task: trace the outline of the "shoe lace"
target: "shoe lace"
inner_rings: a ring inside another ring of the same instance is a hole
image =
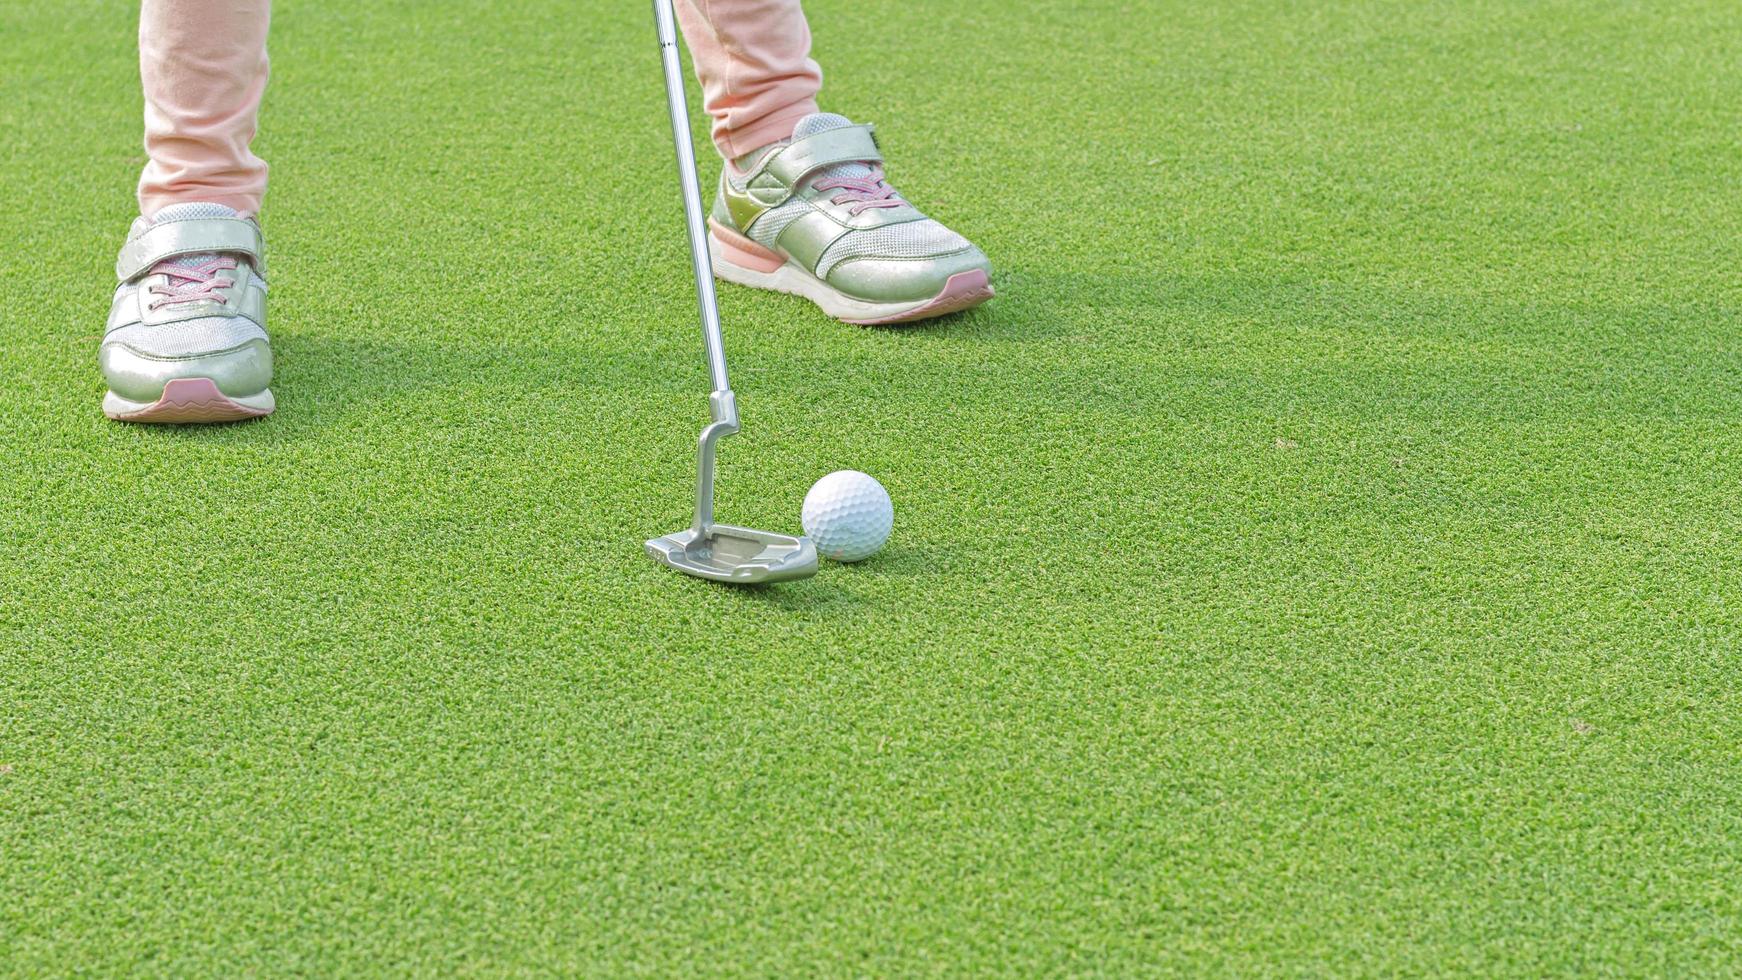
[[[235,280],[230,278],[219,278],[215,273],[236,269],[239,265],[234,257],[213,256],[196,265],[177,265],[170,261],[161,262],[149,269],[149,274],[167,276],[169,281],[151,286],[150,293],[155,297],[147,307],[153,311],[163,306],[204,300],[227,303],[227,298],[220,290],[233,284]]]
[[[843,192],[831,198],[831,203],[838,204],[854,203],[849,210],[849,215],[856,215],[867,209],[902,207],[905,203],[894,188],[884,182],[885,175],[881,168],[872,168],[869,173],[861,176],[844,176],[830,177],[816,182],[813,187],[817,192],[838,189]]]

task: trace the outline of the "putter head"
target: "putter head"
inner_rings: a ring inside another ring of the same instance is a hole
[[[741,584],[768,583],[809,577],[816,572],[819,558],[809,537],[795,537],[734,526],[714,524],[701,537],[691,528],[646,541],[647,554],[655,560],[687,574],[716,581]]]

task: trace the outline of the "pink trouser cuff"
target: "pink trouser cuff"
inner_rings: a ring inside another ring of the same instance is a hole
[[[677,0],[676,12],[702,88],[704,108],[713,119],[711,137],[723,155],[731,159],[791,135],[794,124],[802,117],[817,110],[816,99],[822,80],[821,68],[810,57],[811,35],[799,0]]]
[[[196,201],[221,203],[248,214],[257,213],[267,185],[267,165],[250,150],[269,70],[266,45],[270,16],[270,0],[143,0],[140,10],[139,51],[144,103],[144,144],[148,159],[137,188],[141,213],[149,215],[168,205]]]
[[[236,193],[214,189],[191,187],[171,192],[141,192],[139,197],[140,214],[150,217],[165,208],[173,205],[196,202],[214,203],[224,205],[236,210],[241,217],[252,217],[260,213],[261,195],[248,193]]]
[[[789,108],[741,129],[716,133],[714,137],[716,145],[725,158],[733,159],[772,143],[791,137],[796,123],[805,116],[819,111],[815,98],[808,98]]]

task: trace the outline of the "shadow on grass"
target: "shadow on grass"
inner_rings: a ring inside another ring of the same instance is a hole
[[[1101,403],[1147,405],[1164,392],[1210,407],[1232,398],[1286,415],[1310,403],[1321,413],[1344,403],[1415,413],[1614,407],[1618,394],[1657,399],[1678,391],[1676,378],[1711,376],[1714,366],[1742,364],[1736,337],[1742,317],[1735,308],[1684,302],[1619,308],[1546,299],[1500,303],[1491,298],[1234,276],[1158,276],[1141,282],[1080,274],[1039,274],[1017,269],[998,275],[999,296],[978,308],[915,324],[868,328],[840,325],[812,309],[794,325],[784,307],[775,348],[755,351],[739,373],[752,382],[786,357],[804,357],[818,330],[853,331],[878,343],[854,345],[853,357],[874,359],[886,340],[898,371],[952,372],[959,385],[982,390],[1032,383],[1036,405],[1080,409]],[[572,423],[579,405],[597,422],[619,405],[629,424],[637,424],[660,403],[695,403],[705,382],[688,330],[671,329],[639,347],[619,329],[601,336],[577,321],[546,332],[547,342],[457,333],[426,339],[284,330],[276,339],[280,410],[270,418],[231,425],[154,427],[155,437],[243,444],[277,444],[307,439],[329,429],[444,423],[512,408],[525,420],[546,412]],[[755,317],[773,304],[806,304],[800,298],[730,290],[721,293],[737,318]],[[1680,392],[1677,400],[1710,402],[1734,392],[1726,384]],[[413,316],[409,300],[384,302],[379,321]]]
[[[282,331],[274,337],[276,411],[272,416],[224,425],[165,425],[137,428],[157,438],[248,444],[277,444],[305,439],[330,429],[368,425],[373,418],[400,417],[411,411],[428,412],[432,394],[448,390],[467,393],[486,412],[491,401],[540,401],[556,410],[594,399],[615,398],[627,408],[651,396],[704,405],[706,379],[698,351],[664,345],[633,350],[590,347],[578,328],[575,340],[560,346],[507,342],[494,338],[474,343],[463,338],[433,343]],[[843,325],[817,315],[825,328],[875,332],[891,341],[958,334],[964,344],[978,344],[993,335],[985,330],[963,331],[975,322],[976,311],[965,311],[922,326],[871,328]],[[736,372],[754,379],[758,370],[746,367]],[[694,414],[698,425],[706,412],[700,407]]]

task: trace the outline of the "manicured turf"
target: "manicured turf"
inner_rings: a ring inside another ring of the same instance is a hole
[[[264,130],[279,414],[232,428],[132,429],[102,419],[94,357],[140,156],[131,6],[63,0],[0,5],[0,716],[0,970],[8,973],[1015,975],[1057,974],[1733,974],[1742,962],[1742,608],[1742,295],[1738,289],[1742,16],[1731,2],[1112,3],[811,2],[827,107],[877,123],[897,186],[993,256],[999,298],[979,311],[910,330],[851,329],[789,297],[722,289],[745,435],[724,446],[721,517],[794,531],[804,489],[841,466],[877,474],[897,501],[897,536],[879,559],[764,592],[728,591],[656,568],[639,542],[684,524],[704,385],[650,19],[641,4],[305,0],[280,5]]]

